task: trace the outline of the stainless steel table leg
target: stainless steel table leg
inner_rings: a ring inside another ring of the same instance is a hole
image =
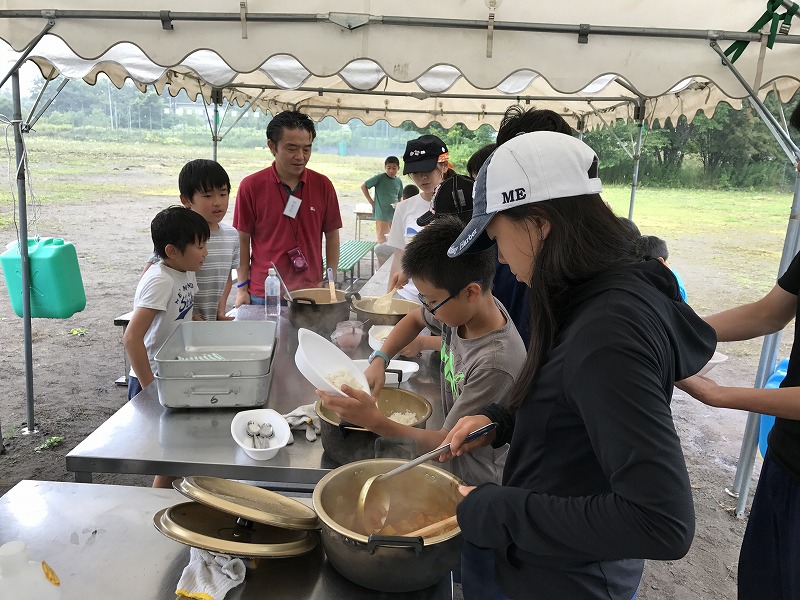
[[[74,475],[76,483],[93,483],[93,473],[89,472],[76,471]]]

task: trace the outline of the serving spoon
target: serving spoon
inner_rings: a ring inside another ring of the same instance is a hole
[[[391,307],[392,299],[395,294],[399,288],[395,287],[390,291],[386,294],[377,298],[373,303],[372,308],[373,312],[384,313]]]
[[[450,443],[438,447],[386,473],[372,476],[365,481],[359,493],[357,509],[357,517],[361,522],[366,533],[379,531],[384,525],[389,512],[390,500],[389,490],[384,486],[387,480],[450,450]],[[492,422],[468,434],[463,443],[469,442],[488,433],[497,427],[497,423]]]

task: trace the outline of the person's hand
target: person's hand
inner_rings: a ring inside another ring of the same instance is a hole
[[[218,321],[231,321],[235,320],[235,316],[229,316],[224,313],[218,313],[216,319]]]
[[[471,486],[459,485],[458,488],[459,492],[465,497],[477,487],[478,486]]]
[[[449,432],[441,445],[450,444],[450,451],[446,452],[439,456],[439,461],[444,462],[456,456],[460,456],[477,448],[485,446],[491,443],[496,438],[496,431],[491,431],[487,434],[479,437],[471,442],[463,444],[464,439],[472,432],[492,422],[489,418],[484,415],[473,415],[475,416],[462,417]]]
[[[721,387],[714,381],[706,376],[696,375],[674,383],[674,385],[696,399],[709,406],[716,407],[724,407],[721,401],[720,395]]]
[[[332,410],[344,421],[370,429],[375,421],[381,417],[375,399],[367,393],[361,390],[357,390],[344,384],[341,388],[347,396],[332,395],[320,390],[316,390],[317,395],[322,401],[323,406]]]
[[[373,397],[377,398],[385,384],[385,364],[383,360],[377,357],[367,368],[365,371],[365,376],[369,385]]]
[[[408,283],[409,279],[402,271],[398,271],[391,276],[387,289],[387,292],[393,290],[401,288]]]
[[[242,305],[251,303],[250,296],[247,286],[246,286],[237,290],[234,305],[237,308]]]
[[[437,343],[441,340],[441,336],[417,336],[415,339],[399,352],[400,355],[406,357],[416,357],[421,355],[422,351],[429,349],[430,338],[434,337]]]

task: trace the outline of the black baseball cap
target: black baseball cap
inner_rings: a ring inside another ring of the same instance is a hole
[[[404,165],[403,174],[407,174],[433,171],[436,167],[437,163],[442,162],[448,163],[448,150],[446,145],[441,139],[434,135],[424,135],[412,140],[408,140],[403,157]]]
[[[456,175],[447,179],[440,185],[431,201],[430,209],[417,219],[417,225],[426,226],[438,217],[446,215],[456,216],[465,224],[469,223],[472,218],[473,210],[473,179],[461,175]],[[483,233],[470,246],[469,253],[475,253],[480,252],[493,246],[495,242]]]
[[[437,189],[431,201],[430,209],[417,219],[417,225],[425,226],[431,223],[437,216],[447,214],[458,216],[465,224],[472,218],[473,204],[473,180],[462,175],[455,175],[445,180]]]

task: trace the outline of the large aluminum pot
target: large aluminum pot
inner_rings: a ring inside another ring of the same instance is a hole
[[[328,473],[316,485],[313,494],[313,505],[322,525],[322,542],[328,560],[343,576],[360,585],[375,590],[387,592],[405,592],[417,590],[436,584],[459,564],[461,545],[460,527],[433,537],[424,539],[407,537],[374,535],[368,536],[361,532],[355,516],[359,492],[365,481],[371,476],[386,472],[406,462],[398,459],[372,459],[344,465]],[[429,462],[391,478],[391,505],[387,522],[397,522],[407,513],[420,512],[424,515],[455,514],[456,508],[462,497],[457,488],[462,483],[459,478]]]
[[[357,293],[352,294],[336,289],[337,302],[332,303],[329,288],[309,288],[292,291],[290,300],[287,293],[284,297],[287,302],[290,323],[296,328],[306,328],[326,337],[334,331],[338,322],[350,320],[351,300],[361,298]]]
[[[373,306],[378,297],[366,296],[352,301],[353,308],[357,315],[358,320],[365,322],[369,319],[370,325],[395,325],[406,315],[420,306],[418,303],[403,299],[395,298],[391,299],[391,304],[387,310],[379,312],[373,311]]]
[[[327,455],[338,464],[344,464],[375,457],[374,443],[378,435],[356,425],[341,422],[335,412],[323,406],[319,399],[314,406],[321,421],[321,436],[323,447]],[[377,405],[382,414],[388,416],[395,412],[413,411],[417,416],[417,420],[411,425],[422,429],[431,415],[432,407],[428,400],[418,394],[404,389],[383,387],[377,399]]]

